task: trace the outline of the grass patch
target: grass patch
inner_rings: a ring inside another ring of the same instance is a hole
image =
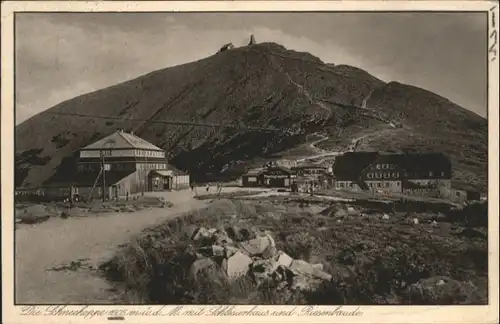
[[[407,222],[415,214],[411,211],[393,213],[388,221],[381,219],[382,212],[374,206],[368,207],[353,205],[361,213],[356,216],[340,215],[334,211],[347,208],[345,203],[333,203],[321,214],[317,209],[297,201],[277,203],[271,200],[236,200],[222,199],[216,201],[203,210],[188,214],[147,230],[116,254],[103,268],[109,279],[119,283],[128,291],[140,297],[141,303],[176,304],[397,304],[449,303],[454,304],[485,304],[487,300],[487,237],[478,235],[464,235],[470,228],[449,216],[448,220],[442,217],[437,225],[426,219],[417,225]],[[190,239],[186,233],[189,227],[194,225],[209,228],[226,228],[233,225],[246,226],[269,231],[276,242],[276,248],[285,252],[292,257],[310,262],[323,264],[324,270],[333,276],[333,280],[324,284],[313,293],[297,292],[270,285],[258,287],[246,277],[230,283],[216,266],[205,272],[194,280],[189,270],[196,257],[197,242]],[[447,278],[445,287],[457,294],[440,292],[440,298],[436,297],[437,292],[430,290],[429,281],[438,276]],[[422,286],[425,291],[416,298],[415,289]],[[464,212],[449,210],[450,215]]]

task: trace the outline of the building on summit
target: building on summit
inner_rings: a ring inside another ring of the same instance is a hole
[[[45,186],[47,191],[64,191],[65,195],[71,186],[73,193],[85,197],[101,197],[104,189],[106,197],[111,198],[145,191],[172,190],[181,189],[189,186],[189,176],[169,165],[162,149],[133,134],[119,130],[85,147],[80,150],[75,172],[70,175],[59,176],[55,181],[51,181]],[[154,171],[156,177],[152,177]]]
[[[336,180],[336,189],[347,189],[357,191],[364,191],[401,193],[407,195],[416,195],[430,197],[439,197],[448,198],[451,186],[452,169],[450,159],[441,153],[409,154],[381,154],[377,152],[349,152],[336,158],[333,169]]]

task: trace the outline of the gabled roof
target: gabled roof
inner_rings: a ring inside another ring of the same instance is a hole
[[[360,173],[372,163],[382,163],[395,164],[402,168],[406,171],[411,173],[415,172],[440,171],[445,171],[451,174],[451,163],[448,157],[441,153],[415,153],[393,154],[380,154],[376,152],[349,152],[335,158],[336,159],[333,167],[333,171],[337,179],[341,181],[354,181],[359,179]]]
[[[403,168],[408,172],[429,171],[444,171],[451,172],[451,163],[448,157],[441,153],[405,153],[403,154],[388,154],[380,155],[378,159],[377,158],[377,163],[387,163],[394,164],[398,165]]]
[[[255,169],[251,169],[247,171],[244,175],[245,176],[256,176],[261,175],[264,171],[264,169],[262,168],[253,168]]]
[[[265,171],[269,171],[278,170],[288,174],[293,174],[294,172],[290,169],[282,166],[278,166],[272,165],[274,166],[267,167],[264,171],[265,174]]]
[[[333,172],[337,180],[342,181],[354,181],[359,179],[361,171],[369,165],[376,160],[379,155],[377,152],[348,152],[335,158],[335,162],[333,166]]]
[[[88,150],[111,149],[143,149],[147,150],[164,151],[156,146],[139,137],[132,134],[121,131],[117,131],[83,148],[82,150]]]

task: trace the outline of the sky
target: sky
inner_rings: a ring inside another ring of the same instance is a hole
[[[248,44],[250,34],[254,34],[257,42],[276,42],[292,50],[309,52],[327,63],[354,65],[387,82],[396,81],[430,90],[482,116],[487,116],[487,16],[483,13],[312,13],[17,13],[15,22],[16,124],[65,100],[137,77],[155,70],[190,62],[212,55],[223,45],[230,42],[237,46]]]

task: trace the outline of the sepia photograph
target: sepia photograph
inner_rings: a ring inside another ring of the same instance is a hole
[[[13,292],[15,305],[460,305],[488,305],[489,287],[488,201],[492,198],[488,191],[489,47],[490,12],[481,11],[295,11],[16,12],[13,23],[14,120],[13,193]]]

